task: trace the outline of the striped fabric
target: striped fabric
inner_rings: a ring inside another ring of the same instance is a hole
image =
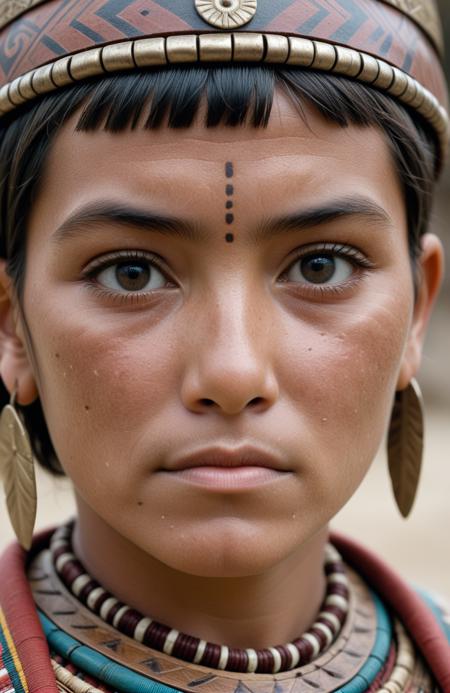
[[[13,641],[11,634],[3,612],[0,608],[0,693],[28,693],[28,688],[24,673],[23,668]]]

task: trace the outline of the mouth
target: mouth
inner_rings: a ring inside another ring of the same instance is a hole
[[[291,471],[282,457],[260,447],[247,445],[238,447],[213,447],[197,450],[173,459],[164,471],[168,471],[177,480],[219,491],[228,491],[246,489],[275,481],[286,476]]]

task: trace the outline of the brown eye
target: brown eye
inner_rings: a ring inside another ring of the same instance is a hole
[[[309,254],[297,260],[287,272],[288,281],[306,284],[325,285],[334,285],[342,283],[349,279],[354,270],[353,264],[342,257],[324,254],[315,253]]]
[[[168,281],[156,266],[148,261],[144,260],[136,260],[132,259],[119,262],[111,265],[100,271],[96,277],[97,282],[108,289],[121,293],[150,291],[164,287]]]

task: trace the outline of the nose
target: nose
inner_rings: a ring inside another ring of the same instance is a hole
[[[198,413],[214,410],[228,416],[237,415],[247,409],[257,412],[265,411],[275,403],[279,395],[278,383],[274,373],[272,337],[269,317],[262,308],[256,308],[254,300],[250,302],[241,288],[232,295],[228,294],[227,301],[212,301],[210,306],[203,305],[201,309],[196,311],[196,318],[190,332],[192,339],[185,354],[186,364],[181,391],[184,406],[191,411]]]

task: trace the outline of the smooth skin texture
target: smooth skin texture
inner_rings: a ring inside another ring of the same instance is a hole
[[[185,130],[134,131],[121,134],[75,132],[76,119],[66,125],[55,141],[29,225],[23,310],[33,343],[29,344],[11,287],[3,269],[1,376],[10,389],[19,382],[18,400],[25,405],[39,394],[56,451],[74,485],[79,511],[75,547],[88,570],[120,599],[170,626],[228,646],[265,647],[295,639],[312,623],[324,594],[323,555],[328,523],[359,486],[374,457],[387,426],[395,390],[405,388],[418,369],[425,328],[442,273],[442,248],[434,235],[424,237],[419,288],[415,303],[402,194],[384,137],[377,130],[332,125],[308,108],[306,125],[286,98],[278,94],[268,128],[205,129],[200,122]],[[265,482],[229,487],[202,484],[172,471],[180,456],[213,447],[232,451],[249,443],[277,456],[280,470]],[[88,220],[86,208],[127,207],[180,220],[171,224]],[[225,243],[225,163],[233,162],[234,243]],[[151,278],[140,292],[124,289],[123,272]],[[327,282],[317,283],[318,270],[330,271]],[[325,214],[324,209],[346,207],[346,214]],[[161,269],[154,268],[149,253],[158,256]],[[84,219],[68,223],[82,209]]]

